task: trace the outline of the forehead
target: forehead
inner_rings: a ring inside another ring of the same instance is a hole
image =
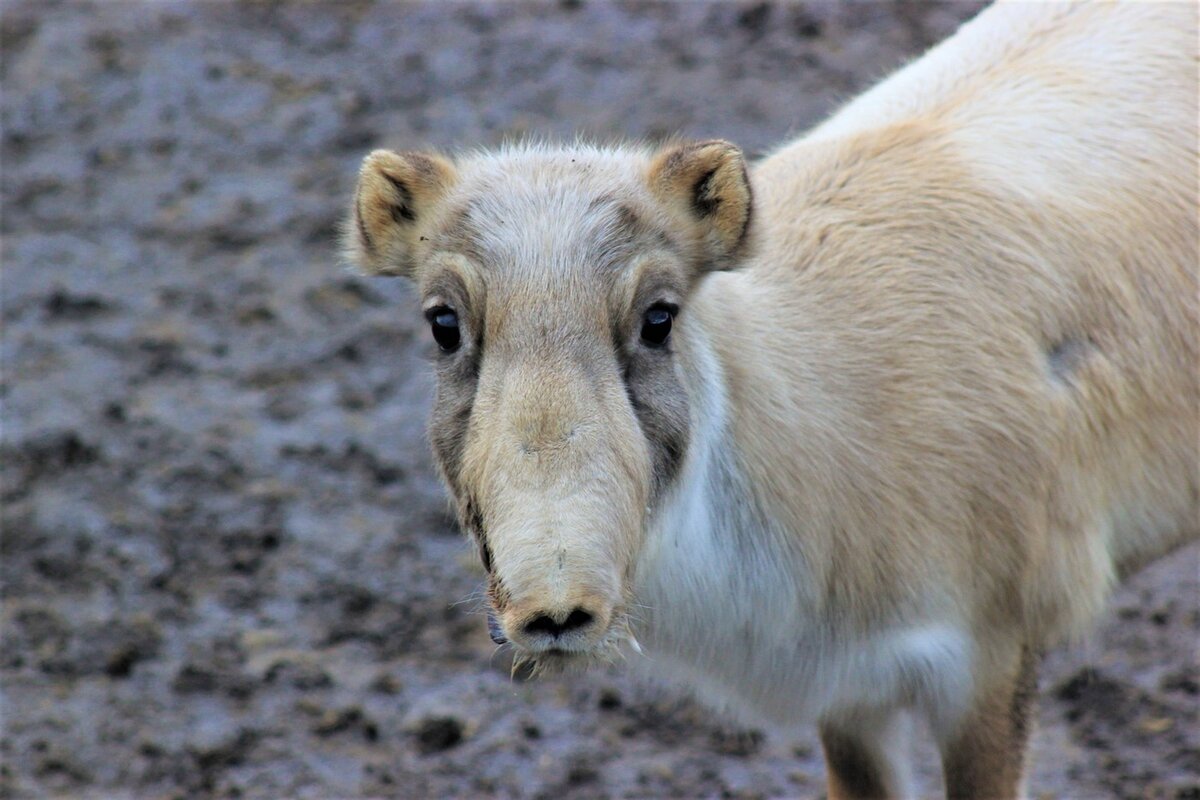
[[[519,150],[469,158],[459,162],[460,180],[447,201],[447,211],[434,244],[439,249],[461,252],[481,267],[490,292],[508,285],[538,284],[548,288],[606,280],[645,248],[670,245],[669,235],[654,222],[649,195],[642,178],[647,156],[639,152],[616,152],[589,148],[572,150]]]

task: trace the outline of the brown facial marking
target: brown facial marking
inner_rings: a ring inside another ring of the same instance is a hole
[[[669,337],[663,346],[651,347],[641,340],[641,328],[646,310],[661,304],[673,309],[678,322],[678,303],[688,294],[690,281],[678,265],[678,260],[664,253],[641,260],[625,278],[632,282],[631,296],[621,299],[612,314],[614,345],[621,361],[624,389],[651,455],[651,498],[657,498],[677,477],[687,452],[690,434],[690,415],[687,395],[678,377],[673,339]],[[676,330],[671,337],[681,335]]]
[[[476,380],[473,368],[469,364],[466,370],[456,366],[443,370],[437,385],[430,423],[430,436],[432,448],[439,465],[452,491],[457,494],[461,489],[460,470],[469,424],[473,409]]]
[[[437,377],[434,402],[431,410],[428,431],[435,460],[450,490],[460,502],[464,502],[460,470],[475,399],[481,353],[479,342],[468,342],[464,335],[463,345],[456,352],[439,354],[434,360]],[[428,277],[422,288],[426,298],[437,298],[454,308],[465,328],[464,333],[479,336],[484,320],[478,311],[473,313],[468,304],[468,293],[461,277],[454,270],[442,270]],[[464,516],[461,520],[465,525],[472,521]]]
[[[667,351],[641,352],[633,354],[626,366],[625,385],[628,397],[652,453],[653,467],[652,496],[658,496],[677,476],[687,450],[689,429],[688,403],[682,388],[675,376],[670,355]]]

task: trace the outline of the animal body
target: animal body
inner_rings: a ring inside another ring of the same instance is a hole
[[[1120,575],[1198,535],[1198,454],[1197,5],[1179,5],[997,5],[800,139],[748,167],[737,147],[722,141],[615,147],[531,144],[460,157],[376,151],[365,159],[345,241],[350,258],[368,272],[412,278],[439,348],[431,436],[436,461],[486,569],[494,635],[545,669],[587,665],[639,641],[659,673],[688,681],[706,697],[777,721],[819,724],[832,797],[903,796],[913,791],[904,750],[908,713],[924,714],[941,750],[949,797],[994,798],[1021,794],[1039,653],[1087,628]]]

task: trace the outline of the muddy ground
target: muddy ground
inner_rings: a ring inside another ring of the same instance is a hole
[[[569,680],[515,681],[488,638],[476,598],[482,575],[449,515],[422,437],[430,390],[427,337],[413,297],[400,281],[356,278],[338,266],[333,238],[362,154],[374,146],[469,147],[527,134],[659,137],[673,133],[731,138],[755,153],[812,123],[859,87],[952,31],[977,5],[496,4],[60,2],[5,0],[2,6],[3,484],[0,797],[817,797],[823,773],[811,732],[752,730],[721,722],[675,691],[645,684],[616,669]],[[1092,643],[1052,654],[1043,677],[1033,796],[1200,798],[1199,552],[1192,548],[1152,567],[1119,593]],[[925,787],[939,786],[924,748]]]

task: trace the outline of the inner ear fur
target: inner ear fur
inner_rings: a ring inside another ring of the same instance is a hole
[[[721,139],[695,143],[686,143],[667,147],[653,157],[646,178],[653,194],[681,223],[691,228],[702,247],[711,268],[728,269],[744,256],[749,238],[752,209],[752,193],[742,152],[737,146]]]
[[[413,277],[416,265],[415,253],[429,217],[455,180],[456,172],[452,163],[437,154],[375,150],[364,159],[360,170],[351,216],[345,227],[343,240],[346,259],[368,274]]]

